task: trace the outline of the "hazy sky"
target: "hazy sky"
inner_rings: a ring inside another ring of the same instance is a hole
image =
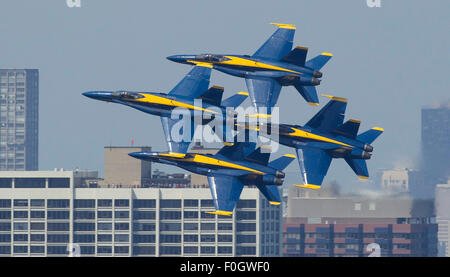
[[[374,156],[368,163],[372,177],[379,168],[412,167],[416,165],[420,156],[420,110],[422,106],[449,100],[450,44],[450,2],[446,0],[421,1],[403,0],[381,0],[382,8],[368,8],[366,0],[264,1],[151,1],[81,0],[82,8],[68,8],[65,0],[30,1],[22,0],[0,0],[0,68],[38,68],[40,72],[39,167],[42,171],[57,168],[73,169],[77,168],[103,171],[103,147],[107,145],[129,145],[132,139],[136,145],[150,145],[156,150],[166,150],[159,118],[119,105],[94,101],[81,95],[83,91],[127,89],[168,92],[191,68],[186,65],[177,64],[164,59],[169,55],[208,52],[239,54],[252,54],[276,30],[269,22],[289,23],[297,26],[294,44],[309,47],[309,58],[326,51],[334,54],[333,58],[323,69],[324,75],[322,83],[318,88],[319,93],[349,98],[346,117],[362,120],[361,131],[376,126],[384,127],[385,132],[374,144]],[[320,108],[308,106],[293,87],[283,87],[278,103],[282,122],[304,125],[329,99],[321,97]],[[211,85],[225,86],[225,97],[246,89],[244,80],[213,71]],[[336,180],[342,183],[354,182],[357,178],[343,160],[334,160],[324,183]],[[297,162],[288,167],[288,183],[300,182]],[[292,149],[283,147],[279,154],[293,153]],[[179,171],[167,166],[157,166],[164,170]]]

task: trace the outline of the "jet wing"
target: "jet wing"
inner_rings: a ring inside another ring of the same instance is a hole
[[[171,91],[167,94],[190,99],[194,99],[200,96],[207,91],[209,86],[210,80],[211,68],[202,66],[195,66]]]
[[[346,98],[335,97],[329,96],[333,98],[311,119],[304,125],[310,127],[322,132],[331,132],[335,130],[339,126],[343,123],[347,102]]]
[[[304,183],[303,185],[297,185],[298,187],[302,187],[314,189],[319,189],[331,163],[332,157],[322,150],[314,148],[305,148],[303,149],[296,149],[298,159],[301,173]]]
[[[194,123],[190,119],[189,125],[185,125],[190,127],[190,130],[182,130],[183,134],[178,137],[174,138],[172,135],[172,129],[179,120],[175,120],[167,117],[161,117],[161,121],[167,144],[168,144],[169,152],[185,154],[187,151],[192,140],[194,133],[194,129],[193,127]],[[191,132],[189,133],[183,133],[185,132]]]
[[[224,215],[231,215],[234,208],[236,204],[240,197],[244,184],[236,177],[224,175],[212,175],[208,176],[208,180],[214,204],[216,211],[211,213],[214,213]]]
[[[281,86],[278,82],[273,79],[265,78],[256,79],[252,79],[246,78],[246,82],[249,93],[250,98],[253,105],[259,113],[260,108],[263,107],[272,108],[276,103],[278,99],[281,90]],[[269,109],[265,111],[267,114],[271,114]]]
[[[295,32],[295,26],[286,24],[272,24],[280,27],[272,34],[272,35],[253,55],[253,57],[258,58],[264,58],[269,59],[280,60],[284,57],[291,51],[293,44],[293,40]]]

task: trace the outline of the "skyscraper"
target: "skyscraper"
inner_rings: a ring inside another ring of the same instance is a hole
[[[422,156],[422,168],[425,179],[425,186],[423,190],[418,192],[418,195],[434,197],[435,185],[439,183],[445,183],[450,175],[450,165],[448,161],[450,154],[450,102],[448,102],[435,107],[422,108],[422,128],[421,132]]]
[[[38,170],[38,135],[39,73],[37,69],[0,69],[0,171],[7,170],[16,170],[20,171],[27,170]]]

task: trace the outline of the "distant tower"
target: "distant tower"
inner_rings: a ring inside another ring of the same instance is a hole
[[[39,73],[37,69],[0,69],[0,171],[11,170],[16,170],[20,171],[27,170],[38,170],[38,131],[39,79]]]
[[[419,193],[434,196],[435,185],[439,183],[446,183],[447,179],[450,175],[450,102],[436,107],[428,107],[422,109],[422,130],[421,134],[422,154],[422,168],[425,179],[424,191]]]

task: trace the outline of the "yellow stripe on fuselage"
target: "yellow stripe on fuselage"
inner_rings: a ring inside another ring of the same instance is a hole
[[[223,167],[236,169],[249,171],[260,175],[265,175],[265,173],[254,169],[236,164],[229,162],[224,161],[211,157],[206,156],[199,154],[191,154],[191,156],[187,157],[178,157],[171,155],[169,157],[169,155],[162,153],[157,154],[161,156],[166,159],[182,161],[189,162],[204,164],[213,165]]]
[[[260,68],[274,70],[289,72],[297,74],[302,74],[302,73],[284,68],[271,65],[259,62],[258,62],[248,59],[241,58],[233,56],[224,56],[229,59],[231,59],[230,60],[218,62],[216,63],[218,64],[242,66]]]
[[[324,142],[332,143],[341,145],[346,147],[353,148],[352,146],[338,141],[334,140],[318,135],[314,134],[304,131],[294,128],[290,128],[295,132],[291,133],[281,133],[281,135],[285,135],[289,136],[300,137],[315,140],[319,141]]]
[[[174,107],[181,107],[186,108],[192,110],[197,110],[204,111],[212,113],[217,114],[217,112],[199,107],[181,102],[173,100],[163,97],[150,94],[139,94],[145,98],[134,99],[129,101],[151,103],[157,104]]]

